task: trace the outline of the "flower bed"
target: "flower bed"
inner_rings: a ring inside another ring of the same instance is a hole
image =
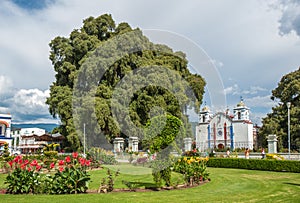
[[[7,162],[10,167],[10,170],[7,177],[5,182],[8,186],[6,192],[12,194],[26,194],[30,193],[37,194],[43,193],[44,194],[60,194],[83,193],[89,188],[87,184],[90,179],[89,175],[86,170],[90,165],[91,161],[79,156],[78,157],[78,153],[73,153],[72,156],[66,156],[64,160],[59,160],[56,162],[51,162],[49,166],[43,163],[43,161],[35,159],[31,161],[24,158],[20,155],[16,157],[12,160]],[[53,173],[49,173],[50,171],[54,171]],[[48,173],[43,173],[48,170]]]

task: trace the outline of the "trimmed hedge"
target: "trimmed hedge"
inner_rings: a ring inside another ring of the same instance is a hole
[[[235,168],[244,169],[257,170],[272,171],[276,171],[283,172],[281,171],[300,173],[300,161],[282,160],[257,159],[251,159],[231,158],[210,158],[207,164],[208,167],[225,168]]]

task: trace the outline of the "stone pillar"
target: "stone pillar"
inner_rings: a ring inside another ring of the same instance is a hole
[[[192,149],[191,150],[192,146],[192,138],[184,138],[184,150],[187,151],[191,151]]]
[[[129,137],[129,142],[128,140],[129,143],[129,147],[128,145],[129,151],[135,152],[138,152],[138,137]]]
[[[267,139],[268,143],[268,153],[277,153],[277,136],[275,135],[268,135],[268,141]]]
[[[113,142],[114,147],[114,151],[115,153],[118,152],[123,152],[124,143],[124,139],[120,137],[116,137]]]

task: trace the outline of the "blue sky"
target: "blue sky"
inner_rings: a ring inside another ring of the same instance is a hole
[[[124,21],[134,27],[138,27],[145,31],[150,29],[166,31],[177,34],[197,44],[209,57],[221,79],[226,96],[227,106],[231,109],[237,104],[242,96],[247,106],[251,108],[251,118],[254,123],[260,123],[261,118],[267,114],[276,103],[270,100],[271,90],[275,88],[283,75],[298,69],[300,62],[300,0],[254,0],[250,1],[228,0],[197,0],[183,1],[175,0],[171,2],[155,0],[150,1],[142,0],[90,0],[86,1],[78,0],[43,0],[39,1],[21,0],[2,0],[0,4],[0,24],[1,28],[0,37],[0,113],[10,112],[13,116],[14,122],[58,122],[52,119],[44,102],[49,93],[49,87],[54,80],[54,72],[49,59],[49,43],[55,36],[67,36],[73,29],[81,27],[83,19],[92,16],[98,16],[105,13],[111,13],[117,24]],[[214,91],[206,92],[204,100],[211,106],[210,98]],[[172,47],[172,43],[167,44]]]

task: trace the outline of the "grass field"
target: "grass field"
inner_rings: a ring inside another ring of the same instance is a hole
[[[211,182],[199,186],[194,188],[173,190],[169,191],[149,192],[114,192],[107,194],[91,194],[69,195],[0,195],[0,202],[73,202],[71,203],[84,202],[300,202],[300,173],[294,173],[257,171],[234,169],[209,168]],[[118,188],[127,188],[122,184],[122,180],[133,181],[139,182],[143,184],[153,184],[152,177],[147,172],[140,175],[133,175],[141,173],[145,169],[132,167],[127,165],[122,165],[116,168],[121,168],[121,174],[117,177],[115,187]],[[90,189],[97,189],[101,180],[105,176],[106,170],[100,170],[98,171],[91,171],[92,182],[90,184]],[[0,180],[0,188],[5,188],[4,182],[5,175],[1,173]],[[172,181],[181,181],[180,176],[175,176]]]

